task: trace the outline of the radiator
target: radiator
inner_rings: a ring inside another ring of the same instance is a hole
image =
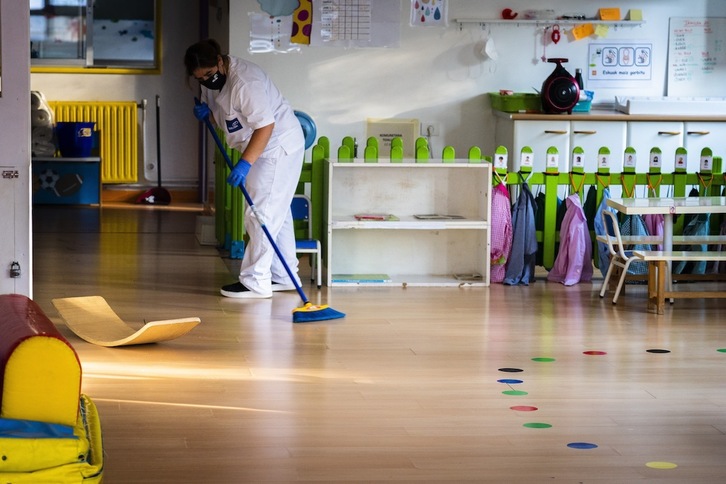
[[[108,102],[54,101],[48,101],[49,105],[53,109],[56,122],[95,122],[95,128],[99,135],[99,155],[101,159],[101,183],[136,183],[138,179],[139,135],[138,116],[138,104],[134,101]]]

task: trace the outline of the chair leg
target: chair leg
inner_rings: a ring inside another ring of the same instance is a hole
[[[309,256],[309,262],[311,266],[311,280],[312,282],[316,282],[315,274],[316,266],[316,254],[311,253]]]
[[[602,299],[603,298],[607,289],[610,278],[613,271],[614,265],[611,261],[608,267],[599,295]]]
[[[317,269],[317,285],[318,289],[320,289],[322,284],[322,260],[321,253],[319,252],[318,251],[316,255],[317,259],[316,267]]]
[[[620,293],[625,281],[627,274],[628,269],[631,259],[622,267],[618,284],[613,299],[613,304],[616,304]]]

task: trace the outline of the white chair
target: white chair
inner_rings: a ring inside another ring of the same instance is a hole
[[[322,276],[322,254],[320,241],[312,238],[312,210],[310,198],[300,194],[296,194],[293,199],[291,205],[292,216],[294,222],[305,222],[307,234],[307,239],[296,239],[296,253],[301,254],[310,254],[311,266],[311,279],[316,283],[318,288],[321,288]]]
[[[614,294],[612,303],[616,304],[628,272],[628,268],[635,258],[633,256],[633,251],[625,250],[623,243],[616,214],[608,210],[602,210],[601,214],[605,231],[606,241],[611,258],[610,263],[603,282],[599,296],[604,297],[610,278],[616,266],[620,269],[620,274],[618,284]]]

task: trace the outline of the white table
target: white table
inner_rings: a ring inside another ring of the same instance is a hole
[[[709,197],[665,197],[643,198],[614,198],[606,200],[607,205],[627,215],[663,214],[664,218],[663,251],[673,251],[673,221],[675,215],[684,214],[717,213],[726,213],[726,197],[711,196]],[[666,275],[668,290],[671,291],[671,264],[668,262]]]
[[[671,251],[673,247],[673,221],[674,215],[683,214],[716,213],[726,213],[726,197],[712,196],[714,197],[666,197],[644,198],[613,198],[607,200],[607,205],[627,215],[663,214],[664,218],[663,251]]]

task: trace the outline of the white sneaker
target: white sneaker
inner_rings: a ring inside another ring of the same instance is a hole
[[[237,282],[235,283],[223,286],[220,291],[221,295],[230,298],[246,298],[255,299],[272,298],[272,292],[268,293],[259,293],[252,291],[241,283]]]
[[[273,293],[274,292],[285,291],[289,291],[296,290],[296,288],[294,284],[290,283],[291,284],[278,283],[273,281],[271,285]]]

